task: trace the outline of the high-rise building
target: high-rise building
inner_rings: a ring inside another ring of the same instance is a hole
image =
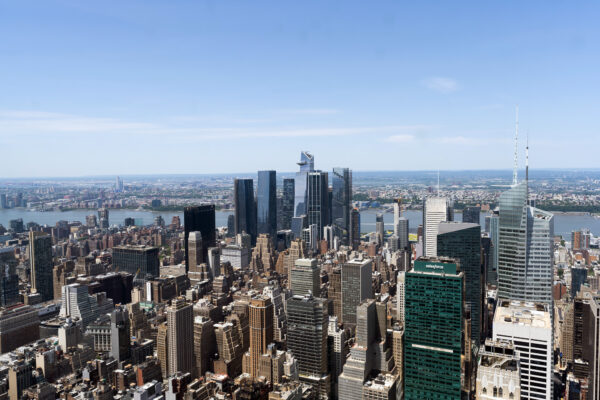
[[[357,249],[360,245],[360,214],[358,208],[353,208],[351,212],[351,219],[350,244],[352,247],[352,249]]]
[[[281,288],[277,284],[266,286],[263,290],[263,295],[269,297],[273,305],[273,340],[280,343],[285,343],[287,332],[287,317],[285,309],[284,299]]]
[[[329,365],[328,369],[331,375],[331,383],[332,389],[331,391],[334,398],[339,398],[337,389],[338,385],[338,378],[341,373],[347,357],[348,351],[348,347],[346,344],[347,339],[346,334],[346,330],[341,329],[338,325],[338,318],[334,316],[330,316],[328,326],[328,349],[329,355],[328,357]]]
[[[347,262],[342,265],[341,279],[342,301],[342,321],[344,325],[349,324],[356,324],[356,308],[363,300],[372,298],[372,282],[371,278],[372,272],[372,260],[368,259],[362,260],[356,259]]]
[[[328,372],[327,346],[328,332],[328,305],[327,300],[314,297],[310,295],[302,296],[295,295],[287,300],[288,325],[287,346],[292,352],[297,361],[299,376],[300,380],[311,385],[317,389],[320,398],[329,398],[331,377]]]
[[[489,267],[487,271],[487,280],[489,284],[497,285],[498,279],[498,268],[499,246],[499,215],[497,211],[494,211],[494,213],[486,218],[486,224],[489,220],[489,235],[491,243],[491,252],[490,263]]]
[[[119,305],[111,312],[110,317],[111,345],[110,356],[119,362],[127,360],[131,357],[131,340],[129,318],[128,310],[125,306]]]
[[[215,215],[215,208],[214,204],[207,204],[203,205],[186,207],[184,210],[184,240],[185,256],[186,272],[189,267],[188,252],[188,238],[190,232],[199,231],[202,239],[202,254],[203,260],[207,260],[208,248],[216,246]]]
[[[476,399],[483,399],[497,400],[504,399],[520,399],[521,390],[520,387],[520,377],[521,373],[518,355],[512,343],[507,341],[495,341],[488,339],[480,354],[479,363],[477,370],[476,387]]]
[[[401,327],[403,327],[405,322],[405,271],[399,271],[397,277],[396,287],[397,302],[396,306],[397,310],[397,320]]]
[[[251,236],[251,245],[254,245],[257,235],[257,227],[256,204],[254,194],[253,179],[235,179],[234,184],[234,196],[235,218],[235,229],[236,235],[244,232]]]
[[[169,375],[173,375],[177,372],[188,373],[193,373],[194,359],[193,345],[194,339],[194,322],[193,309],[191,304],[187,304],[183,298],[176,298],[167,309],[168,343],[168,367]]]
[[[498,270],[498,298],[503,299],[533,302],[542,302],[551,304],[552,298],[554,218],[552,214],[527,205],[528,193],[527,180],[515,185],[507,191],[501,194],[499,203]]]
[[[382,213],[377,213],[376,216],[376,228],[377,242],[379,245],[383,245],[385,236],[385,225],[383,215]]]
[[[206,262],[203,256],[203,243],[200,231],[194,231],[189,233],[187,244],[187,260],[191,264],[187,265],[188,276],[192,285],[202,280],[201,276],[202,274],[202,264]]]
[[[316,259],[297,259],[291,268],[290,279],[290,288],[293,294],[296,295],[303,296],[309,294],[320,297],[320,269]]]
[[[520,391],[520,398],[524,400],[535,399],[551,399],[553,395],[553,332],[550,313],[547,304],[539,303],[526,303],[515,301],[501,300],[496,310],[493,325],[493,337],[495,341],[503,340],[512,342],[519,357],[521,374]]]
[[[295,188],[294,193],[295,197],[294,204],[294,217],[299,217],[303,215],[307,215],[308,183],[308,173],[314,171],[314,156],[306,151],[302,151],[300,161],[297,163],[301,169],[296,173],[295,182]]]
[[[462,217],[462,222],[467,223],[481,224],[480,223],[481,206],[469,206],[469,207],[465,207],[463,210]]]
[[[443,222],[439,224],[439,229],[437,239],[437,254],[441,257],[447,257],[455,259],[459,262],[460,268],[464,275],[466,295],[465,300],[471,311],[471,338],[478,347],[480,341],[482,321],[483,316],[482,307],[483,291],[485,287],[482,282],[481,249],[480,224],[459,222]]]
[[[273,304],[269,298],[263,295],[254,297],[250,300],[249,311],[250,345],[248,353],[244,355],[244,371],[257,378],[258,374],[261,355],[267,352],[268,347],[273,341]]]
[[[161,371],[163,378],[169,377],[169,342],[169,330],[167,322],[163,322],[158,326],[157,331],[157,337],[156,339],[157,343],[156,347],[157,351],[157,356],[160,362]]]
[[[322,237],[323,227],[329,224],[329,200],[328,177],[328,173],[319,171],[308,172],[307,179],[308,188],[307,191],[307,223],[309,227],[312,225],[316,225],[316,244]]]
[[[281,219],[280,223],[281,229],[287,230],[291,229],[292,218],[294,217],[295,181],[293,178],[285,178],[283,181],[283,188],[281,206],[281,211],[280,213]]]
[[[461,382],[463,370],[462,357],[464,346],[462,337],[464,333],[463,309],[464,305],[464,277],[454,260],[423,258],[415,261],[413,270],[406,273],[405,282],[406,289],[405,298],[405,327],[404,342],[405,400],[428,399],[461,399]]]
[[[589,249],[590,245],[590,241],[591,235],[589,229],[585,229],[587,230],[572,231],[571,236],[571,250]]]
[[[54,298],[53,287],[53,276],[52,237],[42,232],[34,231],[29,231],[29,251],[31,271],[31,281],[32,291],[41,295],[44,302]]]
[[[423,215],[423,252],[426,257],[437,257],[437,235],[440,222],[451,221],[453,220],[453,212],[452,205],[448,199],[440,197],[429,197],[424,200]]]
[[[258,171],[258,179],[256,200],[257,206],[257,234],[269,234],[272,241],[274,242],[276,238],[277,228],[277,207],[276,184],[276,171],[271,170],[267,171]]]
[[[19,278],[16,271],[17,263],[15,256],[15,247],[8,247],[0,248],[0,307],[7,307],[15,304],[20,301],[19,292]]]
[[[574,299],[581,288],[581,286],[585,284],[587,279],[588,271],[587,267],[581,266],[575,266],[571,268],[571,291],[570,289],[571,298]]]
[[[398,249],[405,250],[409,248],[409,223],[408,219],[404,217],[400,217],[395,225],[395,232],[397,231],[396,235],[398,239]]]
[[[90,323],[94,322],[99,315],[98,305],[95,297],[89,294],[89,286],[77,283],[62,286],[62,300],[60,314],[63,317],[78,318],[82,323],[84,330]]]
[[[25,306],[18,306],[0,310],[0,353],[7,353],[19,347],[37,340],[40,338],[39,326],[40,322],[38,310],[27,305]]]
[[[86,217],[86,226],[92,228],[96,227],[98,224],[96,215],[92,214],[87,216]]]
[[[219,358],[214,361],[215,369],[215,373],[224,373],[230,376],[238,376],[242,371],[242,364],[243,348],[239,330],[233,323],[229,322],[214,324],[214,331]]]
[[[332,203],[331,216],[334,233],[340,240],[342,245],[350,245],[351,223],[352,197],[352,171],[347,168],[333,168],[332,179]]]
[[[194,319],[194,327],[193,325],[194,337],[193,341],[194,347],[194,359],[195,371],[193,375],[197,378],[202,378],[207,371],[211,369],[211,358],[213,358],[217,349],[215,330],[213,325],[213,321],[209,318],[201,316],[196,316]]]
[[[150,276],[155,278],[160,276],[159,248],[150,246],[140,245],[127,245],[125,246],[118,246],[113,248],[112,258],[113,268],[120,271],[129,273],[135,276],[135,279],[142,281],[148,279]]]
[[[6,194],[2,193],[4,194],[0,194],[0,209],[4,209],[8,208],[7,198]]]
[[[109,210],[106,208],[100,208],[99,210],[98,208],[98,213],[99,227],[102,229],[107,229],[109,226]]]

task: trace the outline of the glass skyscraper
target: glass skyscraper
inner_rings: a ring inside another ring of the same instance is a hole
[[[235,218],[235,231],[236,235],[244,232],[250,236],[252,245],[256,243],[257,231],[256,204],[254,196],[253,179],[235,179],[234,184],[234,196]]]
[[[208,248],[216,246],[215,213],[215,208],[214,204],[203,205],[186,207],[184,210],[184,243],[185,253],[186,271],[189,270],[188,249],[188,238],[190,232],[199,231],[201,234],[203,259],[207,261],[208,252]]]
[[[307,214],[307,204],[308,186],[307,188],[308,180],[308,173],[314,171],[314,156],[304,150],[301,154],[301,158],[298,164],[300,168],[300,171],[296,173],[295,184],[295,189],[294,212],[294,216],[297,217]]]
[[[464,324],[463,317],[463,274],[455,263],[449,260],[422,258],[415,261],[413,270],[405,274],[405,357],[404,362],[405,384],[405,400],[440,399],[461,399],[461,383],[463,344],[462,337]]]
[[[315,171],[308,173],[307,220],[307,226],[316,225],[317,233],[316,241],[318,242],[323,236],[323,227],[329,224],[329,200],[328,177],[328,172]]]
[[[287,178],[283,180],[283,189],[281,205],[281,222],[280,220],[281,229],[291,229],[292,218],[294,217],[294,204],[295,182],[294,178]]]
[[[262,233],[269,234],[273,243],[276,239],[277,226],[276,183],[276,171],[271,170],[269,171],[259,171],[258,174],[257,197],[257,233],[260,234]]]
[[[338,237],[342,245],[349,245],[351,221],[352,183],[352,173],[350,169],[346,168],[334,168],[332,176],[332,207],[331,211],[332,215],[332,223],[334,230],[334,235]]]
[[[439,224],[439,230],[437,238],[437,252],[439,257],[449,257],[458,260],[461,270],[465,275],[466,303],[470,306],[472,323],[471,334],[471,339],[479,346],[482,317],[481,309],[482,307],[482,277],[480,225],[475,223],[443,222]]]

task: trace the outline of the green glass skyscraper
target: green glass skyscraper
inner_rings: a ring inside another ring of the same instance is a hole
[[[463,350],[462,333],[463,329],[464,277],[456,262],[451,259],[421,258],[415,261],[413,270],[405,274],[405,362],[405,400],[414,400],[433,399],[440,400],[461,399],[461,374],[462,370],[461,357]]]
[[[483,279],[481,260],[481,232],[480,225],[475,223],[447,222],[440,223],[437,239],[437,248],[438,256],[454,258],[459,262],[460,269],[465,275],[466,304],[470,307],[472,325],[471,338],[478,347],[480,343],[482,296],[483,286],[482,277]]]

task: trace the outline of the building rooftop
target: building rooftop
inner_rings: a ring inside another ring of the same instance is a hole
[[[547,304],[515,301],[502,300],[498,306],[494,318],[494,325],[499,324],[527,325],[532,327],[541,328],[546,328],[551,329],[552,327],[549,310]]]
[[[480,224],[470,223],[450,221],[444,221],[439,224],[438,234],[443,234],[471,228],[476,228],[481,229],[479,225]]]

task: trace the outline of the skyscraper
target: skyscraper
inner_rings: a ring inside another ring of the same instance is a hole
[[[463,344],[462,338],[464,325],[463,316],[464,297],[463,274],[452,260],[423,258],[415,261],[413,270],[406,273],[405,314],[405,333],[404,337],[405,349],[404,369],[405,373],[405,400],[438,399],[461,399],[461,384]]]
[[[290,281],[290,288],[293,294],[303,296],[310,293],[314,296],[320,297],[320,270],[316,259],[297,259],[291,268]]]
[[[257,234],[256,204],[254,196],[253,179],[235,179],[234,184],[235,227],[236,235],[244,232],[251,236],[251,244],[254,245],[256,240]]]
[[[527,205],[528,191],[526,180],[513,186],[500,196],[499,205],[498,250],[498,298],[503,299],[548,303],[552,300],[553,251],[554,219],[552,214]]]
[[[397,222],[395,226],[397,232],[396,234],[398,238],[398,249],[405,250],[409,248],[409,223],[408,219],[404,217],[400,217]]]
[[[487,281],[491,284],[497,285],[498,277],[498,267],[499,245],[499,216],[497,211],[494,211],[494,213],[488,217],[486,217],[486,222],[489,221],[489,235],[491,243],[491,256],[490,267],[487,272]]]
[[[244,357],[244,371],[254,377],[258,377],[259,364],[261,355],[267,352],[268,345],[273,342],[273,305],[271,301],[268,297],[260,295],[250,299],[249,312],[250,342],[249,352]]]
[[[119,246],[112,249],[113,259],[112,257],[113,268],[117,268],[121,271],[130,273],[134,275],[136,279],[142,280],[146,280],[149,275],[155,278],[160,276],[160,270],[159,251],[158,247],[147,246],[143,245],[128,245],[126,246]]]
[[[383,214],[381,213],[377,213],[376,216],[376,228],[377,242],[379,245],[383,245],[384,241],[385,232],[385,228]]]
[[[111,349],[109,355],[119,362],[127,360],[131,357],[131,341],[129,317],[128,311],[126,307],[122,305],[119,305],[110,313],[110,333]]]
[[[437,235],[440,222],[449,221],[453,221],[453,212],[451,203],[446,198],[438,197],[429,197],[424,200],[423,215],[423,245],[424,255],[427,257],[437,257]]]
[[[344,325],[349,324],[356,324],[356,308],[363,300],[372,298],[372,284],[371,280],[372,268],[372,259],[360,260],[356,259],[347,262],[342,265],[341,279],[342,279],[341,287],[342,293],[342,321]]]
[[[316,243],[322,238],[323,231],[323,227],[329,224],[329,205],[328,176],[327,172],[315,171],[313,172],[309,172],[307,178],[308,187],[307,194],[307,223],[309,227],[312,225],[316,225]]]
[[[295,184],[295,180],[292,178],[285,178],[283,181],[282,203],[281,218],[281,229],[291,229],[292,218],[294,217]]]
[[[7,307],[17,303],[20,301],[19,296],[19,278],[16,271],[17,261],[15,257],[15,247],[5,247],[0,249],[0,307]]]
[[[294,217],[299,217],[307,214],[308,179],[308,173],[314,171],[314,156],[308,152],[303,151],[299,162],[297,163],[301,169],[296,173],[295,184],[295,190],[294,213]]]
[[[99,210],[98,208],[98,213],[99,227],[102,229],[107,229],[109,226],[109,210],[106,208],[100,208]]]
[[[358,208],[353,208],[351,212],[351,219],[350,244],[352,247],[352,249],[358,249],[360,242],[360,214]]]
[[[462,214],[462,222],[480,224],[480,220],[481,208],[480,206],[468,206],[470,207],[465,207]]]
[[[482,298],[484,286],[482,284],[481,247],[480,228],[479,224],[474,223],[454,222],[442,222],[439,226],[439,230],[437,238],[437,252],[439,257],[448,257],[458,260],[461,270],[465,277],[466,303],[470,307],[471,313],[471,337],[475,344],[479,346],[482,321]]]
[[[334,230],[334,235],[340,239],[342,245],[350,245],[351,223],[352,197],[352,173],[350,169],[346,168],[333,168],[332,181],[332,223]]]
[[[203,264],[205,261],[203,257],[203,246],[201,232],[197,231],[189,232],[188,240],[188,244],[187,249],[189,266],[187,264],[188,276],[193,284],[202,280],[200,276],[202,271],[201,264]]]
[[[196,231],[200,232],[202,241],[202,254],[203,260],[207,260],[208,252],[208,247],[216,247],[215,214],[215,208],[214,204],[207,204],[203,205],[186,207],[184,210],[184,241],[185,253],[186,273],[189,269],[188,250],[188,241],[189,233]]]
[[[168,345],[168,366],[169,376],[177,372],[188,373],[193,373],[194,359],[193,345],[194,335],[194,322],[193,309],[191,304],[187,304],[183,297],[173,300],[171,306],[167,307]]]
[[[53,287],[53,276],[52,237],[45,233],[37,231],[29,231],[29,250],[31,273],[31,279],[32,291],[40,293],[44,302],[54,298]]]
[[[287,302],[288,323],[287,346],[292,352],[297,361],[299,376],[300,380],[314,386],[318,390],[320,398],[328,398],[330,391],[330,383],[331,379],[328,373],[327,345],[328,331],[328,309],[327,300],[314,297],[310,295],[302,296],[293,295]]]
[[[276,239],[277,227],[277,208],[276,185],[276,171],[271,170],[269,171],[258,171],[257,197],[257,234],[269,234],[271,239],[274,243]]]

